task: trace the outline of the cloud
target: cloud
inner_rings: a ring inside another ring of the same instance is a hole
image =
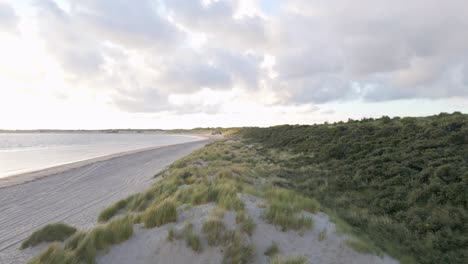
[[[19,21],[19,19],[15,11],[15,9],[8,4],[4,2],[0,2],[0,32],[17,33],[17,25]]]
[[[402,0],[365,0],[357,2],[350,0],[294,0],[279,2],[233,0],[203,1],[164,0],[154,1],[95,0],[69,1],[67,5],[59,5],[51,0],[44,0],[37,3],[39,32],[46,43],[49,53],[54,56],[71,82],[93,89],[106,91],[110,102],[121,110],[131,112],[152,112],[169,111],[182,113],[222,111],[221,103],[210,104],[198,99],[204,95],[199,91],[227,92],[239,89],[262,98],[255,98],[259,105],[308,105],[357,100],[372,101],[389,101],[398,99],[468,97],[468,18],[466,14],[468,2],[461,0],[442,1],[434,0],[415,0],[410,3]],[[0,6],[0,19],[5,20],[5,8],[14,15],[14,10]],[[189,99],[176,102],[172,99],[182,95]]]
[[[276,70],[280,73],[278,81],[289,87],[292,101],[306,101],[318,103],[360,98],[370,101],[381,101],[412,98],[442,98],[456,96],[468,96],[468,87],[466,83],[466,65],[468,38],[468,18],[466,14],[468,2],[459,0],[441,2],[432,0],[428,1],[417,0],[410,3],[403,1],[352,1],[348,0],[326,1],[312,0],[314,1],[294,0],[289,2],[278,17],[272,17],[274,28],[271,52],[277,56]]]

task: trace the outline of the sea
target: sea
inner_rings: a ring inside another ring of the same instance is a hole
[[[85,160],[97,158],[114,154],[143,149],[190,142],[200,140],[200,138],[195,136],[189,136],[147,133],[0,133],[0,178],[6,177],[53,167]]]

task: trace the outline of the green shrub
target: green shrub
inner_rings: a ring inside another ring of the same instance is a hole
[[[362,120],[310,126],[294,126],[288,125],[265,128],[242,128],[237,137],[254,146],[258,145],[258,156],[263,156],[278,167],[275,172],[263,169],[262,175],[278,176],[282,179],[275,184],[286,188],[297,191],[308,197],[313,197],[332,210],[361,236],[369,237],[375,245],[382,248],[395,257],[401,259],[414,259],[420,264],[441,263],[461,264],[466,262],[466,233],[463,224],[468,222],[468,196],[464,195],[468,190],[466,174],[468,167],[466,151],[468,139],[468,114],[454,113],[417,118],[383,118],[379,119],[367,118]],[[282,156],[277,153],[287,153]]]
[[[40,229],[36,231],[26,240],[22,244],[20,248],[24,249],[28,247],[33,247],[43,242],[63,241],[69,237],[76,232],[76,228],[67,225],[62,223],[58,223],[52,224],[47,225]]]
[[[175,222],[177,219],[177,215],[176,206],[174,202],[168,201],[164,201],[160,204],[149,208],[143,213],[142,220],[146,228],[150,228],[163,225],[171,222]]]
[[[272,257],[278,254],[279,252],[279,247],[278,243],[274,242],[272,242],[272,244],[268,247],[264,253],[266,255],[270,257]]]

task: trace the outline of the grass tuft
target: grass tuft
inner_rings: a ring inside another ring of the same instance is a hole
[[[265,212],[264,215],[268,222],[275,225],[280,226],[283,231],[286,231],[290,229],[297,230],[311,229],[313,225],[312,219],[301,215],[297,212],[285,201],[273,201]]]
[[[264,253],[267,256],[272,257],[278,254],[279,252],[279,244],[276,242],[272,242],[272,244],[268,247]]]
[[[250,217],[249,217],[243,221],[241,226],[241,230],[246,233],[251,237],[257,225],[256,224],[254,220]]]
[[[372,254],[376,253],[372,245],[361,240],[356,238],[351,238],[353,239],[347,239],[345,242],[348,246],[357,252],[367,254]]]
[[[197,252],[201,252],[202,250],[201,241],[198,235],[194,234],[195,233],[190,233],[186,238],[186,242],[187,246],[191,248],[193,251]]]
[[[44,251],[38,256],[32,259],[29,263],[30,264],[46,264],[44,263],[51,264],[78,264],[79,262],[76,258],[74,254],[72,252],[62,249],[58,243],[53,243]]]
[[[307,259],[304,257],[300,256],[284,257],[277,255],[275,255],[272,259],[271,264],[303,264],[307,263]]]
[[[253,258],[254,254],[254,248],[252,244],[250,244],[243,240],[242,234],[236,231],[229,231],[226,235],[225,241],[226,239],[227,244],[224,250],[224,254],[223,263],[230,264],[238,264],[249,263],[252,258]]]
[[[72,235],[76,232],[76,228],[67,225],[62,223],[51,224],[47,225],[33,233],[27,240],[23,242],[20,248],[23,249],[30,247],[33,247],[43,242],[48,242],[63,241]]]
[[[167,240],[171,242],[174,241],[175,235],[175,231],[173,227],[174,226],[171,226],[168,231],[167,234]]]
[[[119,201],[113,205],[107,208],[102,211],[101,212],[98,218],[98,221],[102,223],[102,222],[106,222],[118,213],[119,210],[124,209],[127,205],[127,199],[124,199]]]
[[[319,233],[318,240],[321,241],[322,241],[326,238],[327,234],[327,229],[325,228]]]
[[[177,218],[177,214],[176,207],[175,203],[170,201],[163,201],[161,204],[148,208],[143,214],[142,220],[146,228],[151,228],[163,225],[167,223],[175,222]]]
[[[223,241],[226,228],[224,224],[225,223],[220,220],[214,219],[215,220],[210,220],[205,222],[202,227],[202,232],[205,233],[208,243],[208,245],[212,246],[216,246],[220,245]]]

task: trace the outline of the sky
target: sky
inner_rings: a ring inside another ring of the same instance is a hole
[[[225,126],[268,126],[282,124],[309,124],[383,116],[423,116],[456,111],[468,113],[468,1],[464,0],[282,0],[43,0],[0,0],[0,129],[30,129],[183,128]]]

